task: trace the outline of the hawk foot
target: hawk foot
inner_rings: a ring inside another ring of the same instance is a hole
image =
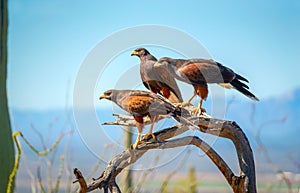
[[[192,110],[192,112],[194,115],[195,116],[199,116],[206,112],[206,110],[204,108],[200,107],[197,108]]]
[[[150,135],[155,141],[156,139],[156,138],[154,134],[152,133],[148,133],[146,134],[142,134],[142,139],[146,139],[146,140],[150,138]]]
[[[136,149],[137,146],[146,142],[138,140],[133,144],[132,144],[130,148],[132,149]]]
[[[175,106],[178,107],[184,107],[192,105],[189,101],[185,101],[187,102],[178,103],[174,103]]]

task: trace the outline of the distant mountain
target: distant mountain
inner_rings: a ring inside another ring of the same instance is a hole
[[[261,135],[268,145],[268,143],[284,147],[295,146],[299,148],[300,146],[300,141],[296,138],[300,133],[300,125],[299,121],[300,115],[300,88],[296,89],[296,90],[289,92],[277,97],[273,97],[256,103],[233,103],[228,112],[227,117],[230,119],[234,120],[238,123],[242,124],[245,129],[249,132],[254,134],[259,130],[261,130]],[[253,118],[251,121],[251,113],[253,113]]]

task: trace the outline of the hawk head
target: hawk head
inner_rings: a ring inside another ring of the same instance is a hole
[[[140,58],[145,56],[150,55],[150,52],[144,48],[138,48],[134,50],[131,54],[131,56],[138,56]]]
[[[108,90],[104,92],[99,98],[100,100],[103,99],[112,100],[114,94],[114,90]]]

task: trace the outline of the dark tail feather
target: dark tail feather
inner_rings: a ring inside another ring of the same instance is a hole
[[[248,83],[250,82],[245,78],[242,76],[238,74],[234,74],[236,75],[236,79],[244,81]]]
[[[239,81],[238,79],[236,79],[232,80],[241,86],[245,88],[249,89],[248,85],[244,84],[244,83]]]
[[[236,79],[235,79],[231,82],[229,83],[236,89],[242,93],[246,96],[252,99],[252,100],[259,101],[259,99],[253,94],[244,87],[243,86],[243,82],[241,85],[241,82]]]

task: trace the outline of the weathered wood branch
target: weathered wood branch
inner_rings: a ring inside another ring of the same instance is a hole
[[[203,150],[206,154],[220,170],[235,193],[256,193],[256,182],[253,155],[250,145],[247,138],[240,127],[235,122],[216,119],[200,116],[202,117],[190,117],[187,119],[176,119],[184,123],[168,128],[164,129],[158,132],[154,133],[158,141],[148,140],[149,141],[144,140],[145,143],[138,146],[138,149],[134,150],[126,150],[112,158],[102,173],[99,178],[93,180],[87,187],[86,191],[88,192],[98,188],[103,188],[106,193],[109,188],[111,192],[121,192],[115,181],[116,177],[124,168],[133,163],[141,157],[150,149],[161,149],[172,148],[189,145],[193,145]],[[239,160],[240,172],[239,176],[235,175],[223,159],[216,153],[214,149],[201,139],[195,136],[184,137],[176,139],[166,140],[183,133],[190,129],[196,129],[203,132],[229,139],[232,141],[236,149],[237,155]],[[133,118],[131,116],[115,115],[118,119],[114,122],[104,123],[106,125],[112,125],[114,124],[127,126],[131,126],[135,125]]]
[[[79,193],[86,193],[87,185],[85,180],[81,172],[76,168],[75,168],[73,172],[77,180],[72,183],[74,183],[78,182],[79,183],[81,188],[80,187]]]

